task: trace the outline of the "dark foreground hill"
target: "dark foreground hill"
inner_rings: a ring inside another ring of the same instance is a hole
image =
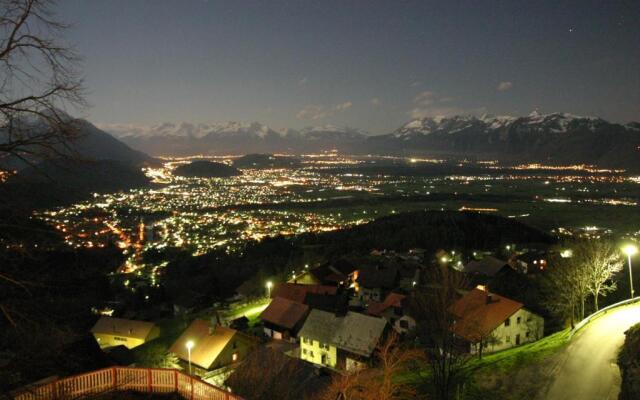
[[[369,223],[351,228],[332,232],[304,234],[292,237],[276,237],[249,244],[240,255],[230,255],[223,251],[215,251],[199,257],[184,256],[175,258],[168,266],[165,282],[168,291],[181,300],[205,303],[232,295],[235,288],[245,281],[251,279],[260,280],[270,276],[279,276],[310,262],[317,263],[332,262],[346,256],[365,256],[373,249],[404,250],[420,248],[433,252],[439,249],[497,249],[508,243],[554,243],[555,239],[547,234],[511,219],[491,215],[446,211],[422,211],[384,217]],[[184,290],[185,286],[190,288],[188,294]]]
[[[4,184],[0,183],[0,208],[7,208],[25,212],[31,209],[58,206],[85,199],[93,193],[107,193],[143,187],[149,184],[149,180],[139,168],[128,164],[112,160],[84,161],[69,159],[49,160],[32,167],[21,170]]]
[[[228,177],[242,175],[241,171],[231,166],[221,163],[199,160],[178,167],[173,171],[174,175],[189,177],[208,177],[212,178],[217,177]]]

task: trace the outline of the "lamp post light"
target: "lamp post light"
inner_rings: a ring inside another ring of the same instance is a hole
[[[268,281],[266,282],[266,286],[268,294],[268,296],[266,297],[270,298],[270,296],[273,285],[272,281]]]
[[[189,375],[192,375],[191,358],[191,349],[193,348],[194,344],[195,343],[191,340],[190,340],[186,342],[186,347],[188,351],[188,355],[189,371]]]
[[[631,299],[635,298],[634,297],[634,289],[633,285],[632,272],[631,257],[637,253],[638,251],[638,247],[632,244],[630,244],[625,246],[622,250],[625,255],[627,255],[629,272],[630,286]]]

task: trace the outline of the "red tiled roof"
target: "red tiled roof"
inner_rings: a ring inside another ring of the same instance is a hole
[[[271,296],[273,298],[279,297],[300,303],[303,303],[307,293],[328,294],[335,295],[337,291],[337,287],[321,285],[307,285],[291,283],[280,283],[275,285],[274,289]]]
[[[478,288],[474,288],[450,307],[449,311],[457,318],[453,328],[454,333],[458,336],[472,342],[477,342],[488,335],[509,317],[523,307],[523,304],[518,302]],[[487,300],[490,295],[490,301]]]
[[[265,310],[261,313],[260,318],[275,325],[288,329],[292,329],[308,314],[309,308],[307,305],[303,304],[280,297],[275,297]]]
[[[401,294],[395,293],[390,293],[384,300],[383,302],[371,302],[366,312],[371,315],[380,316],[384,311],[390,307],[402,307],[402,302],[406,296]]]

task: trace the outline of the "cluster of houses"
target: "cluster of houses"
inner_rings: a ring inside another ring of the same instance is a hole
[[[252,354],[265,348],[275,349],[304,364],[346,373],[362,368],[370,363],[377,346],[392,330],[403,336],[415,328],[418,318],[411,303],[411,294],[417,290],[425,290],[420,277],[426,267],[419,249],[407,253],[371,252],[382,261],[357,267],[345,262],[338,265],[324,265],[306,270],[289,281],[275,284],[270,292],[270,302],[259,317],[260,337],[248,333],[248,320],[244,318],[228,323],[221,323],[219,318],[194,320],[178,338],[169,350],[198,375],[205,376],[213,371],[231,370]],[[543,318],[526,309],[522,303],[490,292],[484,285],[477,285],[448,308],[455,321],[451,328],[455,334],[471,353],[487,353],[502,350],[537,340],[543,336],[544,328]],[[115,318],[103,316],[91,330],[101,347],[108,348],[121,345],[132,349],[159,336],[159,330],[153,323]],[[457,268],[469,274],[491,276],[506,268],[527,274],[520,261],[502,261],[490,255]],[[547,265],[543,258],[539,257],[526,264],[533,265]]]

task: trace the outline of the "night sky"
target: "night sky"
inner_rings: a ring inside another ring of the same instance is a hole
[[[640,120],[640,1],[633,1],[373,1],[144,1],[140,0],[108,1],[61,0],[57,6],[58,18],[75,25],[67,36],[83,56],[90,108],[84,113],[92,122],[105,124],[120,123],[147,125],[167,121],[182,122],[260,121],[276,128],[331,124],[352,126],[376,133],[387,133],[413,117],[461,114],[500,114],[525,115],[536,109],[542,112],[562,111],[582,115],[595,115],[617,122]]]

